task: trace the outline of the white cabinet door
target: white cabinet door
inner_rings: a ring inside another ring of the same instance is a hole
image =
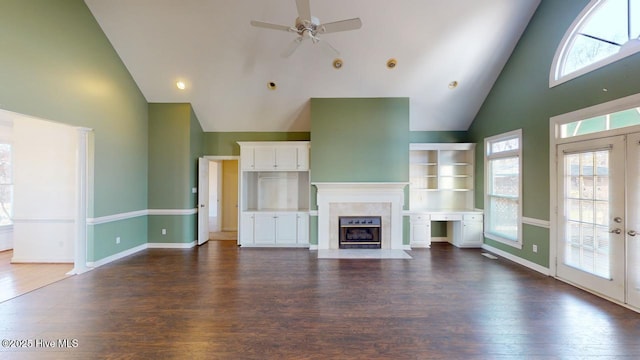
[[[412,247],[430,247],[431,241],[431,223],[429,215],[414,215],[410,217],[411,228],[410,237],[410,243]]]
[[[481,247],[483,243],[483,215],[464,215],[463,220],[454,224],[454,245],[458,247]]]
[[[298,146],[283,146],[275,148],[275,166],[274,164],[276,170],[285,171],[292,170],[294,171],[298,169]]]
[[[254,213],[254,244],[259,245],[275,244],[276,240],[275,232],[276,220],[276,215],[272,213]]]
[[[241,213],[240,230],[240,245],[254,245],[254,215],[251,213]]]
[[[305,171],[309,170],[309,149],[308,145],[299,145],[301,146],[297,146],[297,170],[300,171]]]
[[[272,170],[276,169],[276,148],[269,146],[260,146],[255,148],[254,153],[254,170]]]
[[[483,222],[479,221],[463,221],[463,237],[464,235],[463,245],[469,247],[481,247],[483,243]]]
[[[253,145],[243,144],[241,147],[241,164],[242,170],[253,171],[305,171],[309,169],[309,153],[308,144]]]
[[[309,215],[305,213],[299,213],[297,216],[298,223],[297,230],[297,243],[307,245],[309,244]]]
[[[279,213],[275,215],[275,223],[276,243],[281,244],[296,244],[297,240],[298,229],[298,217],[297,213]]]
[[[241,155],[240,153],[241,161],[241,169],[250,171],[255,169],[254,152],[255,148],[251,146],[244,146],[242,147],[241,148]]]

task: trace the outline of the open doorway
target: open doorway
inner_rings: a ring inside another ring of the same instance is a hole
[[[208,208],[209,214],[208,222],[209,226],[209,240],[228,240],[237,241],[238,217],[238,157],[220,157],[210,156],[209,158],[209,204]]]
[[[75,251],[77,246],[78,186],[78,154],[79,144],[77,128],[8,111],[0,110],[0,209],[0,262],[0,301],[6,300],[63,278],[74,269]]]

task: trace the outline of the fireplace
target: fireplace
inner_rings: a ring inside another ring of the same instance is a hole
[[[381,249],[381,241],[380,230],[382,221],[380,216],[341,216],[339,219],[339,249]]]
[[[361,183],[338,183],[321,182],[312,184],[317,187],[318,223],[318,250],[341,250],[346,248],[340,246],[341,226],[340,217],[363,218],[373,217],[380,219],[377,234],[380,245],[377,249],[383,250],[388,249],[395,250],[404,248],[403,241],[403,219],[404,189],[407,183]],[[361,231],[356,231],[357,235],[352,235],[352,241],[354,237],[374,237]]]

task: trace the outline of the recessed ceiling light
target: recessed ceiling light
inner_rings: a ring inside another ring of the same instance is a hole
[[[458,82],[456,81],[451,81],[448,85],[448,86],[450,89],[454,89],[457,88],[458,84]]]
[[[177,88],[181,90],[184,90],[186,88],[186,84],[182,81],[178,81],[176,84]]]
[[[336,58],[333,62],[333,66],[335,69],[339,69],[343,66],[343,62],[342,59]]]
[[[277,86],[275,82],[271,81],[267,83],[267,85],[268,89],[272,90],[276,90]]]
[[[392,58],[388,60],[386,64],[389,69],[393,69],[395,68],[397,64],[397,60],[393,58]]]

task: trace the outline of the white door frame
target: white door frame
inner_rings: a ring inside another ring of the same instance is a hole
[[[202,245],[209,240],[209,184],[209,166],[210,160],[209,160],[201,156],[198,160],[198,208],[197,245]]]
[[[237,204],[240,205],[240,197],[241,195],[240,190],[241,176],[240,178],[241,173],[240,166],[240,156],[227,156],[207,155],[202,157],[211,161],[238,160],[238,195]],[[240,206],[238,206],[238,220],[240,217]],[[222,173],[222,168],[220,165],[219,173]],[[240,240],[238,235],[237,243],[240,244]],[[220,203],[221,199],[220,194],[218,194],[219,197]],[[219,216],[221,219],[221,215],[219,211]]]
[[[557,176],[557,145],[565,143],[594,139],[619,135],[623,135],[640,131],[640,126],[634,126],[562,139],[560,129],[561,125],[575,121],[586,119],[631,108],[640,106],[640,93],[572,112],[555,116],[550,119],[549,136],[550,150],[549,148],[550,194],[550,257],[549,262],[550,266],[549,271],[554,277],[557,273],[557,256],[556,249],[557,241],[556,230],[558,229],[557,218],[558,199],[557,198],[558,191]]]
[[[561,125],[572,122],[587,119],[636,107],[640,107],[640,94],[637,94],[567,113],[555,116],[550,118],[549,135],[549,155],[550,207],[549,216],[550,220],[549,247],[550,252],[549,257],[549,274],[557,278],[557,246],[558,238],[557,233],[559,226],[557,216],[559,199],[557,197],[558,192],[557,171],[557,161],[558,157],[557,150],[559,144],[596,139],[620,135],[626,135],[631,133],[640,132],[640,125],[610,130],[567,138],[560,138],[561,132]]]
[[[93,134],[93,129],[82,127],[75,127],[71,125],[2,109],[0,109],[0,116],[6,117],[10,119],[15,119],[26,118],[53,123],[71,128],[75,128],[77,133],[76,150],[76,186],[75,190],[76,200],[76,210],[74,218],[75,227],[74,252],[74,268],[66,274],[72,275],[83,273],[93,269],[87,266],[87,255],[88,229],[87,220],[89,213],[90,199],[92,199],[93,185],[93,172],[94,160],[92,155],[94,147]]]

